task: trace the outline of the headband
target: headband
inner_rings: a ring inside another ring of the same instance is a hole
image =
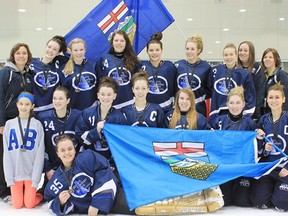
[[[34,97],[29,93],[27,93],[23,92],[25,93],[20,93],[20,94],[17,99],[18,102],[21,98],[26,98],[30,100],[33,105],[34,103]]]

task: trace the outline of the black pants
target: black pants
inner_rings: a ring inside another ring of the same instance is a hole
[[[5,177],[3,167],[3,151],[4,153],[3,144],[3,136],[4,135],[0,134],[0,198],[2,198],[6,197],[6,196],[11,194],[10,189],[11,188],[7,187],[6,180],[5,182]]]
[[[250,195],[253,205],[260,208],[264,205],[268,207],[272,207],[274,206],[280,209],[287,211],[288,209],[288,177],[279,177],[280,168],[272,171],[269,175],[263,176],[259,179],[258,180],[254,180],[252,186],[251,191],[251,195]]]
[[[239,178],[229,181],[221,185],[220,186],[221,190],[223,194],[224,204],[226,206],[232,205],[244,207],[251,207],[252,205],[250,198],[251,183],[252,179],[250,178],[243,177],[239,177]]]
[[[130,211],[128,205],[123,188],[122,187],[121,183],[118,185],[116,197],[114,203],[114,204],[111,211],[112,213],[121,214],[135,215],[135,211],[133,210]]]

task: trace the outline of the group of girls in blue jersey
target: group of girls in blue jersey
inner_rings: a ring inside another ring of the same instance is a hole
[[[146,48],[149,60],[145,61],[139,60],[126,33],[120,30],[113,33],[110,40],[111,46],[109,53],[102,55],[96,63],[85,58],[86,42],[79,38],[72,39],[67,49],[64,37],[56,36],[47,42],[43,58],[33,58],[28,46],[24,44],[17,44],[12,48],[9,59],[0,73],[0,150],[1,156],[11,141],[9,134],[12,129],[4,127],[7,121],[16,118],[23,110],[15,105],[23,91],[32,103],[36,117],[42,124],[44,131],[44,144],[43,171],[45,175],[45,198],[49,203],[49,207],[55,214],[64,215],[70,212],[88,213],[94,215],[101,213],[108,213],[112,210],[119,213],[134,214],[128,208],[122,188],[117,179],[117,168],[102,130],[106,122],[133,126],[160,127],[176,129],[207,130],[257,130],[260,161],[272,161],[282,156],[271,143],[277,144],[283,152],[287,153],[286,144],[287,138],[285,117],[288,107],[286,99],[288,95],[288,80],[286,72],[281,69],[281,60],[277,50],[269,48],[264,51],[261,61],[261,65],[255,62],[255,48],[250,41],[242,41],[237,49],[234,44],[227,44],[223,50],[224,63],[212,67],[199,57],[204,48],[202,38],[198,35],[188,38],[185,44],[186,59],[173,62],[160,59],[163,51],[162,33],[157,33],[151,36]],[[285,191],[288,187],[288,168],[285,162],[268,175],[257,180],[240,177],[220,186],[224,195],[225,205],[254,206],[264,208],[272,206],[282,211],[288,210]],[[1,157],[0,178],[0,194],[3,199],[10,194],[7,181],[15,198],[14,182],[4,175],[3,168],[6,162]],[[37,197],[27,205],[14,198],[14,207],[19,208],[23,206],[29,207],[37,205],[42,198]],[[99,185],[101,181],[111,187],[109,191]],[[20,136],[24,143],[30,135],[25,133]],[[210,114],[206,107],[207,98],[211,102]],[[101,172],[106,177],[96,181]],[[89,183],[83,185],[79,183],[85,178]],[[107,193],[107,198],[100,197],[99,193]],[[24,125],[23,131],[28,130],[30,125]],[[78,177],[78,173],[85,173],[83,178]],[[68,51],[70,58],[64,56]],[[34,96],[27,96],[29,91]],[[4,138],[2,131],[6,131]]]

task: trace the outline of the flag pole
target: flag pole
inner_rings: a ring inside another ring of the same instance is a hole
[[[287,158],[288,158],[288,155],[284,152],[275,144],[274,143],[272,140],[265,136],[263,136],[263,137],[266,142],[270,142],[274,148],[278,151],[284,156]]]
[[[187,38],[183,32],[180,28],[176,21],[176,19],[174,22],[176,26],[182,35],[186,42]]]

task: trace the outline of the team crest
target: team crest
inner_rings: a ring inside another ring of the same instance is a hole
[[[113,78],[118,84],[120,86],[125,86],[129,84],[131,79],[131,74],[129,70],[126,70],[126,69],[124,66],[122,70],[120,73],[120,75],[118,69],[116,68],[111,69],[108,73],[108,76]]]
[[[86,91],[91,89],[95,87],[96,85],[97,80],[96,75],[90,72],[86,71],[87,72],[82,72],[79,83],[77,85],[76,78],[77,77],[73,77],[72,81],[72,85],[74,89],[78,89],[80,91]]]
[[[232,79],[231,78],[231,83],[230,81],[227,87],[226,84],[226,80],[227,82],[226,78],[223,78],[216,80],[214,84],[214,88],[217,93],[223,95],[228,95],[230,89],[232,89],[237,86],[237,83]]]
[[[85,173],[78,173],[73,177],[71,182],[70,191],[71,195],[72,195],[77,198],[82,198],[86,196],[90,191],[90,188],[93,184],[94,183],[93,178],[92,178]]]
[[[274,134],[269,134],[268,133],[267,138],[272,139],[274,145],[275,145],[280,149],[283,151],[285,150],[287,145],[286,141],[282,136],[278,134],[277,139],[274,138]],[[270,151],[270,155],[280,155],[281,153],[273,146],[272,150]]]
[[[57,72],[54,72],[50,70],[46,77],[43,71],[41,71],[36,73],[34,77],[34,81],[38,86],[42,88],[45,87],[49,88],[54,86],[59,83],[59,76]]]
[[[179,75],[177,79],[178,87],[179,89],[188,88],[192,88],[193,91],[195,91],[201,87],[201,81],[199,77],[195,74],[194,73],[193,78],[190,84],[189,83],[188,79],[187,74],[182,74],[180,75]],[[193,74],[189,73],[190,76]]]
[[[166,79],[162,76],[158,76],[156,82],[155,81],[153,77],[149,77],[149,93],[154,94],[163,94],[168,91],[168,83]]]
[[[217,169],[219,165],[215,164],[210,164],[209,158],[207,154],[204,150],[204,143],[198,142],[153,142],[154,151],[156,155],[160,156],[163,161],[169,165],[172,172],[192,178],[199,180],[205,180]]]

